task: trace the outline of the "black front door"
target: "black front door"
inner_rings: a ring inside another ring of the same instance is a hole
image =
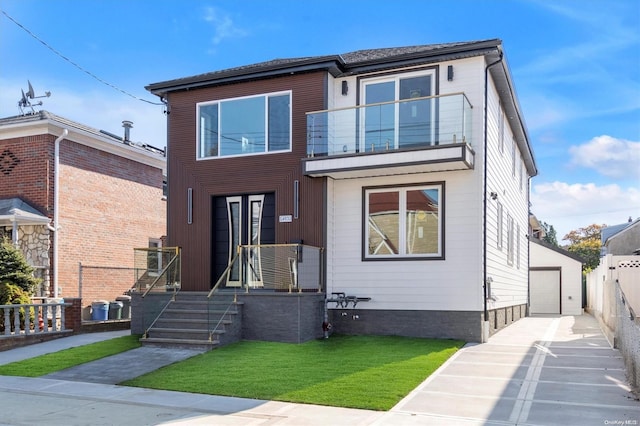
[[[248,245],[271,244],[275,243],[275,197],[273,193],[263,194],[225,196],[213,197],[213,251],[214,281],[212,285],[220,278],[234,256],[238,245]],[[242,262],[235,261],[225,278],[222,287],[239,287],[243,282],[254,287],[260,287],[262,282],[262,267],[259,249],[254,248]]]

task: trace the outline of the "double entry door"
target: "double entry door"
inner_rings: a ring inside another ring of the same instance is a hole
[[[213,256],[214,276],[216,280],[220,278],[229,264],[235,256],[239,245],[257,246],[261,244],[275,244],[275,197],[273,193],[261,194],[220,196],[214,197],[213,204]],[[263,283],[261,252],[260,247],[252,247],[239,258],[234,261],[224,279],[223,287],[237,288],[244,284],[253,287],[262,287]]]

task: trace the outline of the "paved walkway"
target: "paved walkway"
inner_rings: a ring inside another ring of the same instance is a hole
[[[628,387],[619,351],[611,349],[592,316],[584,315],[575,317],[532,317],[523,319],[496,334],[486,344],[466,346],[389,412],[370,411],[132,388],[110,384],[146,372],[138,367],[158,359],[159,364],[176,362],[164,351],[155,352],[142,348],[42,378],[30,378],[0,376],[1,425],[211,425],[453,425],[640,425],[640,404]],[[122,332],[75,336],[0,353],[0,364],[123,334]],[[194,354],[178,351],[177,360]]]

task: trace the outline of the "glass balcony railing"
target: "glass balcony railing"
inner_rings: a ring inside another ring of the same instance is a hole
[[[471,145],[471,105],[464,93],[446,95],[423,97],[398,101],[363,105],[348,108],[311,112],[307,113],[307,157],[328,156],[397,150],[464,143]]]

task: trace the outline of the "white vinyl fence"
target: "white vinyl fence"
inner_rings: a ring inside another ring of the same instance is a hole
[[[622,353],[631,383],[637,387],[640,383],[640,321],[637,317],[640,312],[640,256],[618,256],[608,255],[601,258],[599,267],[587,275],[587,308],[599,321],[606,328],[614,335],[614,345]]]

